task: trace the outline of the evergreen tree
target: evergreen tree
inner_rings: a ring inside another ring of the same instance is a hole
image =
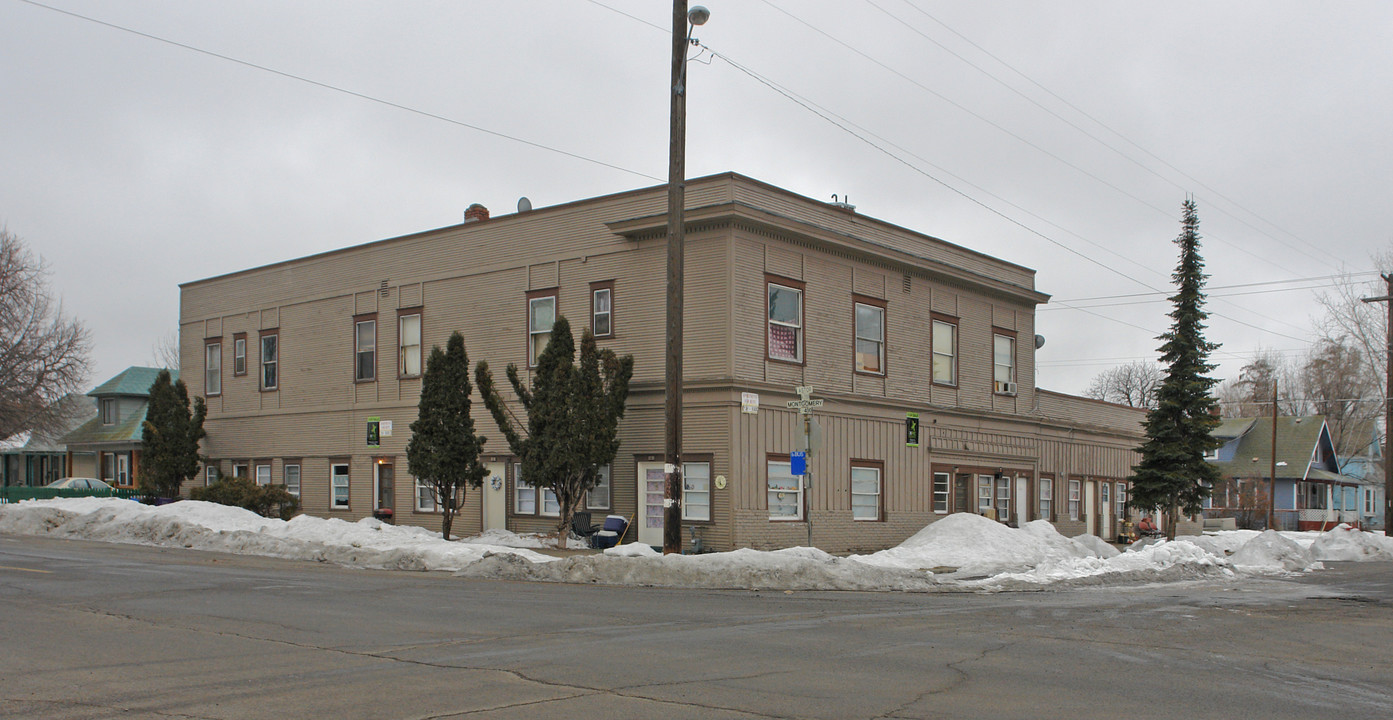
[[[498,394],[487,362],[481,361],[476,368],[476,382],[487,407],[521,465],[522,477],[539,492],[551,490],[559,506],[558,545],[563,547],[575,512],[599,479],[598,468],[612,461],[618,449],[617,424],[624,414],[633,366],[632,355],[618,356],[610,349],[600,350],[590,330],[583,332],[579,368],[575,364],[575,346],[568,321],[562,316],[555,321],[548,345],[539,358],[530,390],[522,380],[515,364],[508,364],[506,375],[526,415],[526,437],[518,430],[521,423]]]
[[[1206,341],[1203,334],[1205,318],[1203,285],[1206,278],[1199,250],[1198,217],[1193,199],[1185,201],[1182,234],[1175,240],[1180,248],[1180,258],[1173,278],[1179,289],[1170,299],[1173,304],[1171,329],[1161,336],[1161,362],[1168,367],[1156,394],[1156,407],[1149,411],[1145,422],[1146,440],[1141,448],[1141,461],[1134,469],[1129,505],[1147,512],[1159,507],[1166,511],[1168,536],[1173,540],[1181,513],[1195,514],[1201,511],[1201,504],[1220,477],[1216,468],[1204,459],[1204,453],[1217,447],[1219,442],[1209,434],[1221,422],[1214,410],[1216,402],[1209,392],[1218,381],[1205,375],[1214,369],[1207,356],[1219,346]]]
[[[487,439],[476,434],[471,413],[471,385],[469,379],[469,363],[462,334],[455,332],[450,337],[444,352],[437,345],[431,351],[422,380],[417,420],[411,424],[412,436],[406,448],[409,472],[430,490],[442,514],[442,536],[449,540],[453,521],[469,487],[479,488],[487,472],[479,458]]]
[[[169,370],[161,370],[150,389],[145,420],[142,426],[142,450],[139,466],[140,470],[139,487],[142,493],[149,498],[171,498],[179,496],[182,483],[198,474],[200,461],[199,442],[206,434],[203,425],[206,414],[206,406],[202,397],[195,398],[192,413],[186,386],[182,380],[173,381]]]

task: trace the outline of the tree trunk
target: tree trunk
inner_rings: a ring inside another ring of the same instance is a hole
[[[1177,504],[1173,503],[1167,509],[1166,535],[1169,541],[1175,540],[1177,532],[1177,527],[1179,520],[1179,508]]]
[[[573,503],[566,501],[561,501],[560,513],[561,517],[558,527],[558,534],[557,545],[558,549],[564,549],[566,548],[575,509]]]
[[[448,541],[450,540],[452,525],[455,513],[454,504],[452,500],[447,500],[442,506],[442,536],[444,540]]]

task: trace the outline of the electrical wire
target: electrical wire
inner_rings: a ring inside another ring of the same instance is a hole
[[[352,90],[194,46],[64,9],[54,7],[31,0],[17,0],[29,5],[196,53],[306,84],[454,125],[538,149],[558,154],[588,163],[659,182],[666,182],[663,178],[512,135]]]
[[[1323,249],[1257,214],[1177,167],[1075,105],[942,21],[908,0],[901,1],[953,34],[977,50],[1057,100],[1067,107],[1213,195],[1316,251],[1319,255],[1313,256],[1280,240],[1216,205],[1215,209],[1274,241],[1320,262],[1331,265],[1320,253],[1328,253],[1328,248]],[[865,0],[869,4],[971,67],[977,70],[1057,119],[1162,180],[1181,190],[1185,188],[1098,137],[1066,119],[986,70],[879,6],[872,0]]]

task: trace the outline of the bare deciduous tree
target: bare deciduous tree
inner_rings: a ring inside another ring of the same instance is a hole
[[[1364,303],[1361,298],[1383,296],[1387,289],[1383,281],[1358,282],[1348,277],[1343,281],[1335,284],[1332,290],[1318,295],[1318,302],[1326,313],[1318,322],[1318,333],[1324,341],[1347,347],[1360,357],[1354,381],[1362,413],[1369,415],[1367,422],[1378,417],[1388,401],[1385,372],[1387,357],[1387,306],[1383,303]],[[1393,250],[1386,250],[1373,256],[1372,261],[1381,273],[1393,273]]]
[[[158,339],[152,347],[152,361],[154,366],[176,372],[180,370],[179,330],[175,329],[170,331]]]
[[[29,251],[20,238],[4,228],[0,228],[0,439],[24,431],[56,431],[66,419],[59,410],[59,402],[64,396],[83,389],[89,373],[89,341],[87,331],[78,320],[66,317],[50,290],[45,265]]]
[[[1155,393],[1162,380],[1162,367],[1154,362],[1140,361],[1133,363],[1115,367],[1098,374],[1084,393],[1085,397],[1141,408],[1151,409],[1156,406]]]
[[[1371,390],[1361,379],[1366,363],[1361,352],[1354,344],[1321,338],[1309,353],[1301,372],[1302,390],[1314,413],[1324,416],[1338,457],[1344,458],[1361,451],[1371,440],[1370,431],[1383,406],[1379,402],[1371,402]]]

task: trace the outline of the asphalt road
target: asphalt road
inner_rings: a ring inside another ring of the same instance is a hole
[[[0,535],[0,717],[11,718],[778,718],[1380,718],[1393,718],[1393,563],[1342,564],[1295,581],[1213,583],[1002,594],[700,591],[467,580],[444,574],[353,570],[304,562]]]

